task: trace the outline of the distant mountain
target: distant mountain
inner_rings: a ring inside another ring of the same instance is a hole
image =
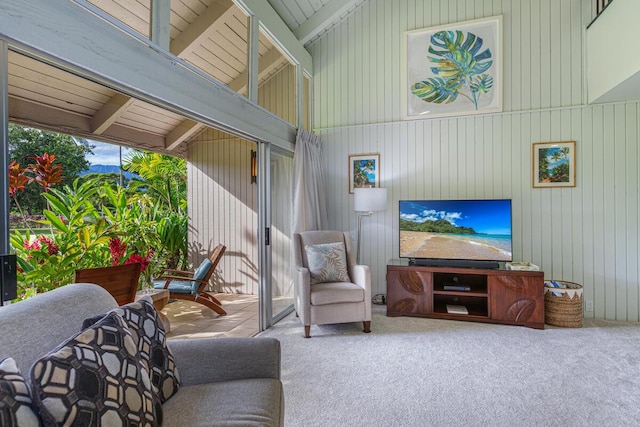
[[[94,173],[99,174],[106,174],[111,173],[120,174],[120,167],[116,165],[106,165],[94,164],[90,166],[88,171],[81,173],[81,176],[88,174]],[[138,177],[138,175],[134,173],[128,172],[124,172],[124,176],[126,179],[130,179],[134,177]]]

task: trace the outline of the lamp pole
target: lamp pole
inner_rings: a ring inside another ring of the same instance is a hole
[[[356,262],[360,265],[360,254],[362,231],[362,218],[366,216],[370,216],[377,211],[383,211],[386,209],[387,199],[387,195],[386,188],[376,188],[371,187],[367,188],[358,188],[354,189],[354,210],[358,212],[357,223],[357,231],[358,235],[357,240],[357,245]]]
[[[357,240],[357,251],[356,258],[357,264],[360,264],[360,258],[361,236],[361,232],[362,218],[366,216],[366,217],[370,216],[374,213],[370,211],[371,212],[363,213],[358,213],[357,226],[358,239]]]

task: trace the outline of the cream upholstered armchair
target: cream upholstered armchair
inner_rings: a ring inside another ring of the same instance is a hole
[[[332,231],[308,231],[294,234],[294,248],[296,268],[296,293],[295,302],[296,312],[303,324],[306,338],[310,337],[310,325],[356,322],[363,322],[364,332],[370,332],[371,314],[371,282],[369,266],[363,265],[356,265],[350,232]]]

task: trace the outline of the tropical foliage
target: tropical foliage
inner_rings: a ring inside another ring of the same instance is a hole
[[[12,250],[17,254],[18,270],[18,298],[24,298],[35,292],[43,292],[71,282],[76,269],[140,262],[143,267],[140,281],[147,281],[164,267],[185,267],[187,259],[186,169],[185,160],[148,153],[139,153],[125,161],[125,168],[135,171],[140,177],[125,188],[98,177],[77,178],[69,184],[62,185],[64,178],[60,167],[54,163],[56,157],[46,153],[35,158],[33,164],[24,169],[14,162],[9,169],[10,192],[15,203],[17,194],[35,184],[46,190],[41,193],[45,207],[42,211],[44,219],[37,221],[48,232],[36,233],[32,228],[12,230],[10,240]]]
[[[431,232],[438,233],[461,234],[478,234],[473,228],[469,227],[456,226],[450,222],[444,219],[435,220],[431,221],[431,220],[420,223],[401,219],[400,222],[400,230],[405,231]]]
[[[538,174],[540,182],[570,182],[570,167],[569,160],[570,149],[567,147],[553,147],[555,148],[540,149],[539,154]],[[554,166],[550,166],[550,158]]]
[[[58,176],[61,178],[60,185],[70,185],[84,171],[88,170],[89,164],[86,155],[92,153],[93,148],[86,140],[52,132],[10,124],[8,131],[8,143],[10,160],[16,164],[28,169],[33,164],[33,169],[27,171],[27,175],[32,179],[40,180],[41,184],[56,185],[54,181],[42,181],[43,175],[56,172],[48,168],[56,166],[63,172]],[[40,195],[48,189],[41,185],[29,185],[13,196],[28,215],[40,214],[46,207],[46,200]],[[48,158],[42,158],[44,152]]]
[[[436,65],[431,68],[431,72],[436,76],[414,83],[411,87],[412,93],[426,102],[431,102],[440,104],[455,102],[459,95],[469,100],[477,111],[480,96],[489,92],[493,86],[494,82],[493,77],[486,73],[493,64],[492,54],[489,48],[482,50],[483,39],[470,32],[464,33],[459,30],[456,31],[438,31],[431,36],[428,51],[431,55],[427,59]]]
[[[371,159],[361,160],[354,161],[354,173],[353,180],[355,188],[360,188],[375,185],[375,182],[370,181],[369,176],[375,172],[376,165],[375,164],[375,160]]]
[[[186,197],[187,188],[186,169],[186,163],[184,159],[157,153],[143,152],[133,152],[125,158],[124,170],[136,173],[142,179],[131,179],[130,190],[134,195],[133,200],[152,207],[149,213],[148,222],[154,224],[154,233],[158,238],[158,243],[163,249],[165,256],[167,268],[178,269],[186,267],[188,245],[187,240],[188,223]]]

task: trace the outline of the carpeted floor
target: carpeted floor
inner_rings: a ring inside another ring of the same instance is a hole
[[[282,376],[285,392],[285,425],[295,426],[640,426],[640,323],[585,320],[583,328],[572,329],[548,327],[544,331],[518,327],[431,319],[386,317],[385,306],[374,306],[371,335],[362,333],[360,323],[311,327],[312,339],[304,339],[300,321],[293,314],[259,336],[278,337],[282,346]]]

